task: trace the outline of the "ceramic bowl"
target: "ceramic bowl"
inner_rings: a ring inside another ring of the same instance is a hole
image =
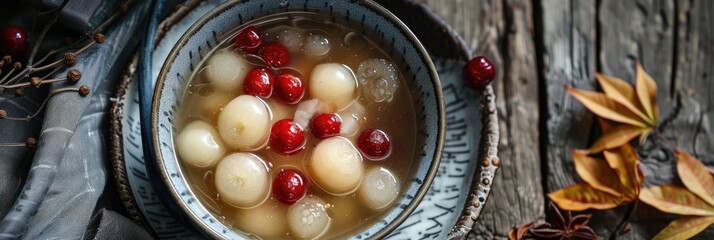
[[[193,72],[204,56],[208,55],[214,47],[230,37],[233,32],[242,25],[255,19],[260,19],[292,12],[307,12],[321,14],[331,21],[362,31],[365,36],[383,48],[400,68],[412,95],[415,111],[417,115],[418,136],[421,140],[413,164],[417,164],[410,177],[401,181],[408,181],[408,186],[401,192],[395,206],[373,224],[352,236],[353,239],[379,238],[394,230],[417,206],[427,191],[437,172],[444,143],[445,117],[443,97],[439,79],[433,64],[425,49],[414,35],[398,18],[376,3],[368,1],[295,0],[275,1],[231,1],[218,7],[203,17],[190,28],[172,49],[159,74],[153,98],[151,127],[153,132],[152,143],[155,147],[155,157],[159,173],[168,192],[174,202],[189,221],[207,235],[213,238],[241,239],[247,235],[224,224],[201,203],[197,199],[189,186],[177,157],[173,141],[176,130],[173,126],[182,96]]]

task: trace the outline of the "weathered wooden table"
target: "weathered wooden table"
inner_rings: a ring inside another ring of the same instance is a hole
[[[506,238],[510,228],[543,217],[547,199],[546,194],[581,180],[575,172],[569,150],[575,148],[586,148],[595,138],[593,115],[564,91],[563,84],[586,89],[598,89],[594,76],[596,70],[634,83],[635,62],[639,60],[657,83],[663,134],[679,148],[693,154],[709,166],[714,167],[714,65],[714,0],[642,0],[632,1],[608,0],[423,0],[445,18],[479,54],[489,56],[498,68],[495,84],[501,129],[500,155],[502,166],[497,175],[493,191],[482,216],[474,227],[472,238],[481,239]],[[645,184],[665,184],[677,179],[671,152],[653,139],[643,146],[647,151],[639,151],[647,178]],[[631,222],[631,231],[620,239],[650,239],[674,217],[641,203]],[[607,237],[627,211],[625,206],[612,210],[594,212],[593,225],[602,236]],[[714,239],[714,226],[696,238]]]

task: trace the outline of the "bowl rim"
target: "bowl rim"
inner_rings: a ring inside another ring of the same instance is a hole
[[[376,12],[394,25],[414,47],[428,70],[436,99],[438,117],[436,143],[430,166],[423,181],[414,197],[395,219],[373,234],[367,239],[379,239],[384,237],[395,229],[414,211],[428,191],[438,171],[445,142],[446,124],[446,117],[443,93],[438,73],[430,56],[423,45],[405,23],[384,7],[371,0],[359,0],[360,5]],[[218,14],[240,3],[252,0],[230,0],[218,6],[207,13],[198,20],[183,34],[172,48],[162,66],[156,81],[152,98],[151,129],[152,135],[150,143],[154,145],[154,158],[163,184],[168,190],[174,205],[178,205],[184,215],[188,216],[190,222],[202,232],[214,238],[226,238],[212,229],[191,211],[171,182],[165,167],[164,161],[161,151],[158,133],[158,120],[161,116],[158,111],[159,106],[169,68],[179,52],[193,35],[197,31]],[[268,13],[267,16],[275,13]]]

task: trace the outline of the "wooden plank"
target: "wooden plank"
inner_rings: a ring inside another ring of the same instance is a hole
[[[499,155],[502,160],[502,165],[496,176],[490,197],[478,222],[474,225],[473,233],[468,237],[482,239],[505,238],[510,228],[543,216],[543,198],[541,180],[538,129],[538,79],[536,67],[532,10],[531,1],[524,0],[494,1],[479,0],[475,1],[448,1],[426,0],[426,2],[445,18],[465,39],[476,51],[476,55],[487,55],[498,68],[494,88],[496,93],[501,139],[499,149]]]
[[[714,60],[714,49],[711,44],[714,40],[713,19],[710,15],[714,8],[711,1],[683,1],[663,0],[631,1],[603,0],[599,9],[600,41],[599,63],[603,72],[633,83],[635,79],[635,62],[639,59],[645,68],[658,84],[658,100],[660,107],[660,117],[661,131],[667,139],[680,148],[697,155],[706,163],[710,165],[714,164],[714,138],[712,134],[713,122],[709,121],[714,110],[711,96],[714,91],[714,84],[706,79],[710,75]],[[675,162],[671,151],[662,140],[651,136],[639,152],[644,170],[647,175],[646,184],[669,184],[676,180]],[[634,239],[651,238],[674,218],[647,206],[641,206],[632,220],[630,233],[624,235],[619,239]],[[607,211],[603,219],[611,219],[598,225],[599,232],[606,235],[611,232],[613,224],[623,216],[623,211]],[[711,229],[698,237],[704,239],[714,238],[714,233]]]
[[[582,89],[594,89],[595,54],[596,48],[595,1],[576,1],[546,0],[540,2],[541,32],[539,36],[542,40],[539,46],[542,65],[541,72],[544,84],[547,116],[546,123],[547,134],[545,151],[546,193],[551,192],[572,184],[578,179],[575,172],[570,151],[575,148],[586,148],[590,137],[593,124],[593,116],[583,106],[568,95],[563,86],[567,85]]]

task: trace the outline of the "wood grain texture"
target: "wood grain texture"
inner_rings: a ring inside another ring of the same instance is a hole
[[[539,7],[541,19],[540,46],[542,63],[541,74],[545,91],[545,100],[547,114],[546,123],[547,140],[545,144],[545,153],[546,191],[551,192],[574,183],[577,179],[570,151],[575,148],[586,148],[590,137],[593,124],[593,116],[579,103],[565,92],[563,85],[567,85],[582,89],[594,90],[594,79],[596,48],[595,1],[577,1],[547,0],[541,2]]]
[[[482,239],[505,238],[511,227],[522,224],[543,216],[543,194],[541,179],[538,128],[538,80],[535,55],[533,16],[531,1],[516,0],[512,1],[425,1],[445,18],[465,39],[476,51],[476,55],[487,55],[497,67],[497,77],[494,84],[496,95],[501,138],[499,145],[499,156],[502,160],[501,169],[497,172],[491,195],[478,222],[474,225],[473,233],[469,238]]]
[[[635,82],[635,63],[638,59],[658,84],[658,100],[660,108],[660,130],[666,138],[679,148],[696,155],[704,162],[710,166],[714,165],[714,138],[712,131],[714,124],[710,120],[714,112],[713,100],[714,84],[708,78],[714,66],[714,19],[711,15],[714,10],[714,4],[710,1],[681,1],[663,0],[631,1],[603,0],[599,9],[600,47],[601,51],[599,59],[602,72],[621,78],[631,83]],[[648,186],[677,182],[675,162],[672,152],[660,139],[652,136],[639,151]],[[632,232],[622,236],[621,239],[636,239],[651,238],[674,217],[644,205],[634,217],[631,226]],[[623,212],[607,211],[602,219],[614,219],[621,218]],[[704,239],[714,239],[714,233],[711,229],[697,237]],[[608,224],[601,224],[600,233],[609,234]]]
[[[714,2],[703,0],[643,0],[629,1],[611,0],[589,1],[563,0],[523,1],[500,0],[423,0],[443,16],[479,54],[489,56],[499,68],[495,87],[501,124],[500,156],[504,162],[496,177],[493,192],[471,238],[483,239],[504,238],[509,227],[531,221],[543,216],[543,195],[581,180],[575,172],[569,150],[588,147],[598,134],[593,115],[563,90],[564,84],[583,89],[599,90],[593,74],[598,71],[633,83],[635,79],[635,63],[639,60],[658,84],[661,132],[666,140],[650,137],[638,152],[644,165],[647,185],[678,183],[672,153],[664,142],[668,141],[697,157],[710,167],[714,169],[714,82],[711,78],[714,71]],[[641,203],[631,222],[631,232],[617,239],[649,239],[677,216],[664,214]],[[628,210],[626,206],[607,211],[594,211],[593,226],[607,238]],[[696,239],[714,239],[714,228],[710,228]]]

